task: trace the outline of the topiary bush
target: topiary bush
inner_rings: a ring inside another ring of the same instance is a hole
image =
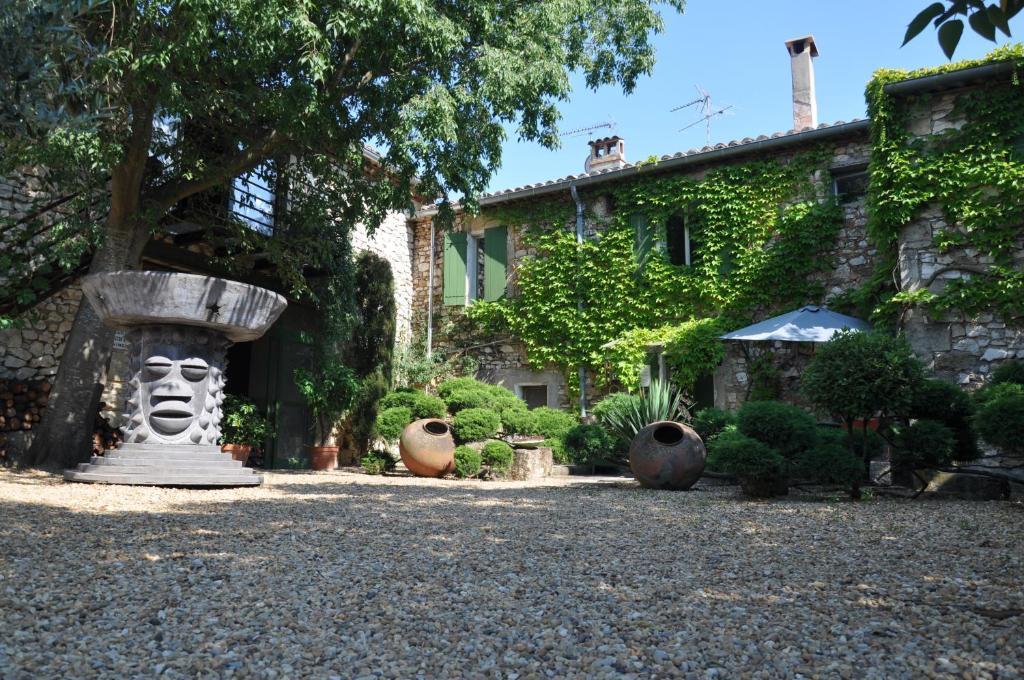
[[[991,373],[990,384],[995,384],[1010,383],[1024,386],[1024,362],[1016,360],[1010,360],[1002,363]]]
[[[913,468],[942,466],[951,463],[953,459],[956,443],[953,431],[948,427],[939,421],[923,419],[899,429],[894,439],[893,460],[895,464]]]
[[[691,422],[691,426],[706,444],[717,436],[729,426],[736,422],[736,415],[729,411],[712,407],[699,410],[695,413]]]
[[[606,458],[613,448],[613,441],[609,434],[600,425],[579,424],[570,429],[564,436],[563,441],[565,452],[573,464],[583,465],[590,464]]]
[[[473,408],[490,408],[492,400],[492,396],[489,391],[478,388],[467,388],[453,391],[444,399],[448,412],[455,414],[463,410]]]
[[[816,447],[800,452],[794,461],[791,470],[796,477],[820,484],[829,484],[840,485],[851,489],[863,479],[864,469],[862,460],[852,453],[845,442],[845,436],[835,437],[827,434]],[[836,433],[843,434],[838,430],[831,430]]]
[[[493,411],[483,408],[468,408],[457,413],[454,417],[452,423],[452,429],[455,440],[462,443],[473,441],[477,441],[489,438],[496,434],[501,424],[500,417]]]
[[[374,427],[374,431],[376,436],[389,443],[393,443],[397,442],[406,426],[413,421],[412,411],[406,407],[391,407],[380,411],[377,416]]]
[[[561,465],[571,465],[572,461],[567,452],[564,445],[563,440],[559,438],[547,439],[541,442],[540,446],[550,448],[552,452],[553,463]]]
[[[502,410],[499,414],[501,421],[503,432],[507,435],[534,435],[539,434],[537,421],[536,417],[532,411],[511,408]]]
[[[548,439],[561,439],[578,422],[574,416],[564,411],[547,407],[539,407],[532,410],[537,426],[537,434],[541,435]]]
[[[456,477],[465,478],[476,476],[479,472],[481,467],[482,458],[480,453],[471,447],[463,445],[456,447],[454,452],[455,470]]]
[[[1024,386],[1008,382],[1004,382],[988,388],[986,397],[979,407],[975,419],[977,431],[984,441],[1000,450],[1004,454],[1012,456],[1024,456]]]
[[[499,441],[490,441],[481,449],[481,457],[484,463],[488,465],[493,471],[502,473],[506,472],[511,468],[514,458],[514,450],[507,443]]]
[[[386,472],[393,470],[395,466],[395,462],[387,454],[380,452],[371,452],[360,458],[360,464],[364,471],[372,475],[382,475]]]
[[[771,401],[745,403],[737,413],[737,425],[740,432],[765,444],[789,460],[817,445],[819,440],[818,427],[813,417],[798,407],[781,402]]]
[[[405,407],[410,409],[414,420],[426,418],[444,418],[447,412],[446,403],[441,399],[417,390],[401,389],[385,395],[380,402],[380,408],[384,409],[396,407]]]
[[[439,384],[437,391],[440,398],[446,401],[452,393],[458,390],[468,389],[472,390],[487,386],[487,384],[470,377],[460,377],[446,380]]]
[[[734,429],[728,428],[708,444],[707,467],[712,470],[736,475],[740,480],[742,490],[746,495],[754,497],[770,497],[784,493],[789,472],[789,462],[775,450],[763,443],[745,435]]]
[[[924,419],[941,422],[952,431],[955,441],[953,459],[961,461],[974,460],[980,455],[977,444],[977,437],[972,423],[974,408],[970,396],[956,385],[938,379],[925,379],[919,385],[912,400],[909,417],[918,420]]]

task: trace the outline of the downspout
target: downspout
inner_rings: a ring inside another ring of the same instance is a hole
[[[433,219],[431,219],[430,236],[430,243],[428,261],[428,279],[427,312],[426,347],[426,355],[428,359],[432,357],[432,338],[433,316],[434,279],[435,257],[435,227]]]
[[[578,247],[583,245],[584,237],[584,205],[577,191],[576,183],[574,181],[570,186],[570,193],[576,205],[576,239]],[[578,368],[579,398],[580,402],[580,419],[587,417],[586,385],[586,371],[585,366],[581,364]],[[577,308],[581,315],[583,310],[583,302],[582,295],[578,295]]]

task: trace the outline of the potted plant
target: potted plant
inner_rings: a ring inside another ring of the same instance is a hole
[[[297,369],[294,375],[295,381],[310,410],[313,421],[314,444],[309,447],[310,467],[315,470],[336,469],[339,447],[331,444],[331,436],[336,424],[341,417],[351,406],[359,390],[359,383],[351,369],[335,358],[327,356],[321,356],[312,369]]]
[[[269,420],[261,413],[254,402],[238,395],[226,394],[222,407],[223,416],[220,441],[222,450],[231,454],[232,458],[245,464],[254,448],[262,446],[266,439],[273,435]]]

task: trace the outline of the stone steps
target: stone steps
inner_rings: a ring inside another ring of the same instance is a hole
[[[132,485],[173,486],[254,486],[262,483],[263,478],[215,446],[165,446],[157,444],[122,444],[118,448],[109,450],[102,456],[94,456],[89,463],[79,464],[77,468],[66,470],[63,475],[67,481]]]

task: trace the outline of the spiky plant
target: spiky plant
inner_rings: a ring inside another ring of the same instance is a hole
[[[639,430],[654,422],[663,421],[682,421],[688,419],[688,410],[681,390],[673,387],[671,383],[654,380],[646,390],[642,389],[636,399],[620,402],[613,408],[608,409],[603,415],[602,420],[604,425],[617,436],[626,441],[631,441]]]

